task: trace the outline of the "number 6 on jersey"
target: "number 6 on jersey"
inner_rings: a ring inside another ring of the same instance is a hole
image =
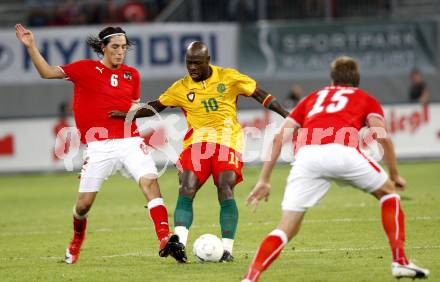
[[[111,86],[116,87],[118,86],[118,82],[117,78],[118,80],[118,75],[116,74],[112,74],[110,81]]]

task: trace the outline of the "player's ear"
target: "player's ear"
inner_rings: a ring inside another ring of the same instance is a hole
[[[210,60],[210,56],[207,57],[207,61],[209,64]]]

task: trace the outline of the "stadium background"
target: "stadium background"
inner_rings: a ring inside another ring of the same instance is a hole
[[[89,34],[95,34],[104,23],[112,24],[123,17],[122,27],[128,28],[129,34],[142,40],[142,50],[134,49],[132,53],[142,57],[133,66],[142,68],[142,99],[150,99],[156,97],[176,79],[183,75],[181,50],[183,45],[195,37],[205,40],[217,56],[215,63],[225,66],[236,67],[258,79],[259,84],[281,98],[285,96],[292,83],[301,83],[306,93],[328,82],[328,63],[335,54],[348,53],[362,59],[362,86],[372,93],[383,103],[403,103],[408,101],[409,71],[414,67],[420,68],[431,91],[433,101],[440,101],[439,86],[439,3],[433,0],[375,0],[371,1],[349,0],[268,1],[264,0],[194,1],[122,1],[67,1],[65,5],[57,1],[13,1],[3,0],[0,6],[1,45],[0,69],[1,73],[0,118],[22,116],[52,116],[57,114],[59,103],[71,97],[72,87],[70,83],[44,81],[38,78],[34,69],[24,62],[24,52],[13,37],[13,24],[17,22],[32,23],[37,26],[37,40],[54,64],[85,57],[85,45],[82,39]],[[110,17],[107,12],[112,3],[119,6],[119,14],[126,10],[123,6],[130,2],[139,3],[143,9],[128,11],[126,16]],[[256,108],[256,103],[240,103],[240,108]],[[278,53],[279,58],[271,58],[271,51]],[[269,54],[264,53],[264,47],[269,47]],[[22,76],[33,78],[27,81]],[[220,28],[226,22],[226,28]],[[267,60],[272,62],[268,67]]]
[[[215,64],[227,67],[235,67],[255,78],[261,87],[268,90],[284,103],[291,85],[300,84],[304,94],[329,83],[328,64],[337,54],[350,54],[361,62],[361,86],[385,105],[387,121],[401,160],[411,159],[411,163],[401,163],[402,174],[409,180],[408,190],[401,197],[407,212],[409,252],[433,272],[432,281],[438,279],[440,241],[439,237],[438,178],[440,151],[440,2],[435,0],[188,0],[120,0],[110,1],[0,0],[0,175],[0,281],[34,280],[157,281],[152,275],[164,275],[163,281],[237,281],[244,272],[260,240],[276,223],[288,166],[282,165],[276,168],[273,183],[274,190],[270,204],[262,206],[257,218],[243,205],[244,199],[259,175],[259,166],[245,168],[245,181],[236,192],[241,217],[235,254],[237,262],[231,265],[206,266],[194,265],[182,266],[175,271],[175,263],[168,259],[158,264],[151,224],[145,222],[142,212],[143,199],[132,182],[117,176],[104,184],[105,191],[94,208],[85,249],[78,267],[70,268],[53,263],[62,259],[62,252],[70,237],[71,208],[77,191],[77,170],[81,163],[80,157],[75,161],[75,173],[42,174],[29,172],[66,171],[63,162],[54,157],[55,137],[61,125],[72,125],[70,105],[73,88],[69,82],[40,79],[15,37],[13,26],[20,21],[34,30],[39,46],[51,64],[61,64],[90,56],[83,41],[88,34],[96,34],[104,25],[121,25],[137,43],[129,55],[128,63],[138,68],[142,74],[141,93],[143,101],[155,98],[173,82],[185,74],[182,53],[189,40],[200,39],[208,43]],[[300,281],[392,281],[388,273],[389,251],[380,229],[377,202],[355,191],[332,189],[329,195],[306,219],[304,229],[267,275],[267,281],[290,281],[293,274]],[[213,185],[209,183],[200,194],[195,209],[196,217],[190,243],[200,234],[218,232]],[[241,123],[264,130],[274,117],[265,113],[253,99],[239,99]],[[420,69],[431,96],[428,104],[408,103],[409,73],[414,68]],[[159,180],[171,212],[175,204],[177,183],[174,170],[170,170]],[[250,140],[250,148],[260,150],[263,141]],[[158,137],[170,134],[167,127]],[[174,112],[168,108],[165,118]]]

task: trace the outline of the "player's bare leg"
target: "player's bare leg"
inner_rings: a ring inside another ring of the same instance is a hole
[[[262,272],[268,268],[271,264],[279,255],[285,246],[299,231],[305,212],[295,211],[283,211],[282,214],[281,220],[277,228],[270,233],[262,242],[249,268],[243,281],[250,282],[258,281]]]
[[[429,270],[421,268],[412,263],[406,258],[404,249],[405,235],[405,231],[404,214],[400,204],[400,197],[396,192],[395,186],[389,179],[380,189],[379,189],[371,194],[379,200],[380,200],[382,212],[382,222],[384,230],[388,238],[392,253],[393,259],[391,267],[392,275],[398,278],[404,277],[417,278],[426,278],[429,274]]]
[[[238,223],[238,209],[234,197],[234,186],[236,185],[236,181],[237,177],[235,171],[229,170],[220,173],[217,181],[217,186],[218,198],[220,206],[220,223],[222,235],[222,240],[224,249],[224,253],[220,261],[225,262],[230,262],[234,260],[232,254],[234,239]]]
[[[97,192],[80,192],[78,195],[77,201],[73,209],[73,228],[74,232],[73,237],[66,251],[65,258],[65,262],[69,264],[74,264],[78,260],[81,247],[84,241],[85,237],[87,222],[87,215],[96,197]]]

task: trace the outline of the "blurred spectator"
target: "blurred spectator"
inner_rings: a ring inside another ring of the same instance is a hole
[[[256,21],[256,4],[254,0],[230,0],[228,9],[229,15],[229,19],[232,20],[242,22]]]
[[[104,11],[103,22],[108,24],[121,22],[121,20],[119,8],[117,4],[114,0],[109,0],[106,5],[104,9]]]
[[[427,104],[429,102],[430,94],[423,79],[421,72],[416,68],[415,68],[411,71],[410,75],[410,79],[411,83],[409,91],[409,101],[415,103]]]
[[[81,9],[86,18],[86,23],[89,24],[99,24],[103,22],[103,12],[104,14],[103,8],[104,4],[95,3],[91,3],[88,5],[83,5]]]
[[[33,26],[39,27],[41,26],[45,26],[49,25],[50,21],[50,16],[46,10],[39,8],[34,8],[36,9],[31,9],[28,15],[27,14],[27,19],[28,25]]]
[[[318,0],[308,0],[304,2],[302,10],[303,14],[302,15],[303,18],[321,18],[325,17],[325,5],[324,1]]]
[[[143,22],[151,20],[167,7],[171,0],[91,0],[87,1],[73,0],[62,1],[26,0],[26,5],[28,5],[28,11],[27,18],[29,26],[69,25],[102,24],[109,24],[127,22]]]
[[[300,100],[303,94],[303,89],[301,85],[296,83],[294,85],[293,83],[288,93],[283,101],[283,106],[287,109],[293,109],[297,104]]]
[[[333,9],[334,16],[339,18],[344,17],[351,17],[374,16],[385,16],[390,14],[391,10],[391,0],[371,0],[367,1],[361,0],[353,1],[355,0],[338,0],[334,2]]]
[[[147,21],[148,17],[148,12],[145,5],[135,0],[129,0],[124,4],[122,5],[121,10],[122,18],[124,22],[142,22]]]
[[[83,12],[82,14],[81,6],[74,1],[76,0],[70,0],[61,5],[57,5],[55,9],[54,24],[55,25],[69,25],[86,24],[86,16]]]
[[[273,0],[271,1],[267,1],[267,15],[269,19],[300,19],[321,18],[325,17],[325,2],[320,0]]]
[[[268,19],[304,19],[334,17],[386,16],[391,14],[392,0],[310,0],[267,0],[263,1],[257,0],[202,0],[188,1],[176,1],[181,6],[179,18],[186,21],[199,20],[209,22],[227,21],[250,22],[256,21],[260,15]],[[165,9],[174,0],[68,0],[64,1],[54,0],[23,0],[28,7],[27,12],[28,24],[33,26],[58,25],[92,24],[151,21]],[[264,7],[259,4],[264,3]]]

